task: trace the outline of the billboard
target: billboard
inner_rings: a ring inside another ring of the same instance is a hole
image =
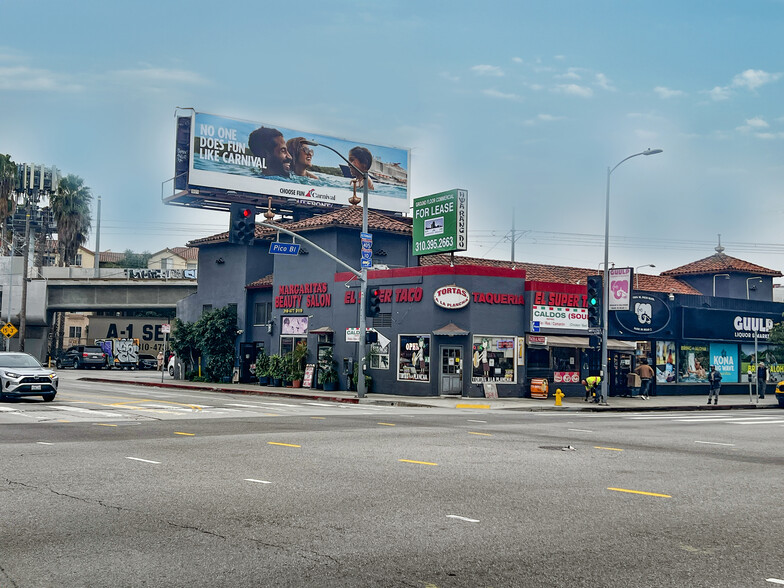
[[[457,251],[465,251],[467,247],[467,190],[456,189],[414,199],[413,207],[413,242],[412,249],[414,255],[419,255]]]
[[[609,274],[609,284],[610,286],[608,311],[628,311],[630,308],[630,297],[632,281],[632,268],[611,268]]]
[[[362,174],[357,174],[337,153],[349,160],[362,171],[367,171],[370,178],[368,185],[368,206],[373,209],[402,213],[409,211],[408,177],[410,153],[405,149],[356,142],[273,125],[196,112],[192,116],[190,126],[178,120],[178,160],[189,150],[187,187],[212,188],[285,198],[313,205],[347,205],[355,190],[361,198],[363,190]],[[190,138],[187,150],[180,147],[181,135],[190,131]],[[302,140],[318,143],[318,145],[305,145]],[[183,189],[181,179],[177,189]],[[183,174],[177,169],[178,178]]]

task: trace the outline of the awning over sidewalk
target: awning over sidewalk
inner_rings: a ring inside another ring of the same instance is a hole
[[[463,329],[459,327],[453,323],[449,323],[434,331],[433,330],[433,334],[437,336],[464,336],[469,334],[469,331]]]
[[[542,336],[538,335],[529,335],[527,341],[529,345],[552,347],[566,347],[589,348],[589,337],[546,335]],[[633,352],[636,348],[636,342],[608,339],[608,349],[619,351]]]

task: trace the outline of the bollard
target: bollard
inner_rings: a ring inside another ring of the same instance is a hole
[[[555,406],[562,406],[562,399],[565,395],[562,392],[560,388],[558,388],[555,393]]]

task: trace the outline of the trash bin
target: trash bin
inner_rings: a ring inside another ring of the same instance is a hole
[[[548,394],[549,390],[548,383],[547,379],[539,378],[531,379],[530,390],[530,394],[531,398],[548,398]]]

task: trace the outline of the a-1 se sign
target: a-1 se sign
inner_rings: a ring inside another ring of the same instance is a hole
[[[90,317],[89,328],[90,340],[119,338],[124,339],[139,339],[139,353],[145,353],[162,351],[164,344],[163,324],[169,324],[169,320],[164,318],[145,318],[141,319],[128,317]]]

